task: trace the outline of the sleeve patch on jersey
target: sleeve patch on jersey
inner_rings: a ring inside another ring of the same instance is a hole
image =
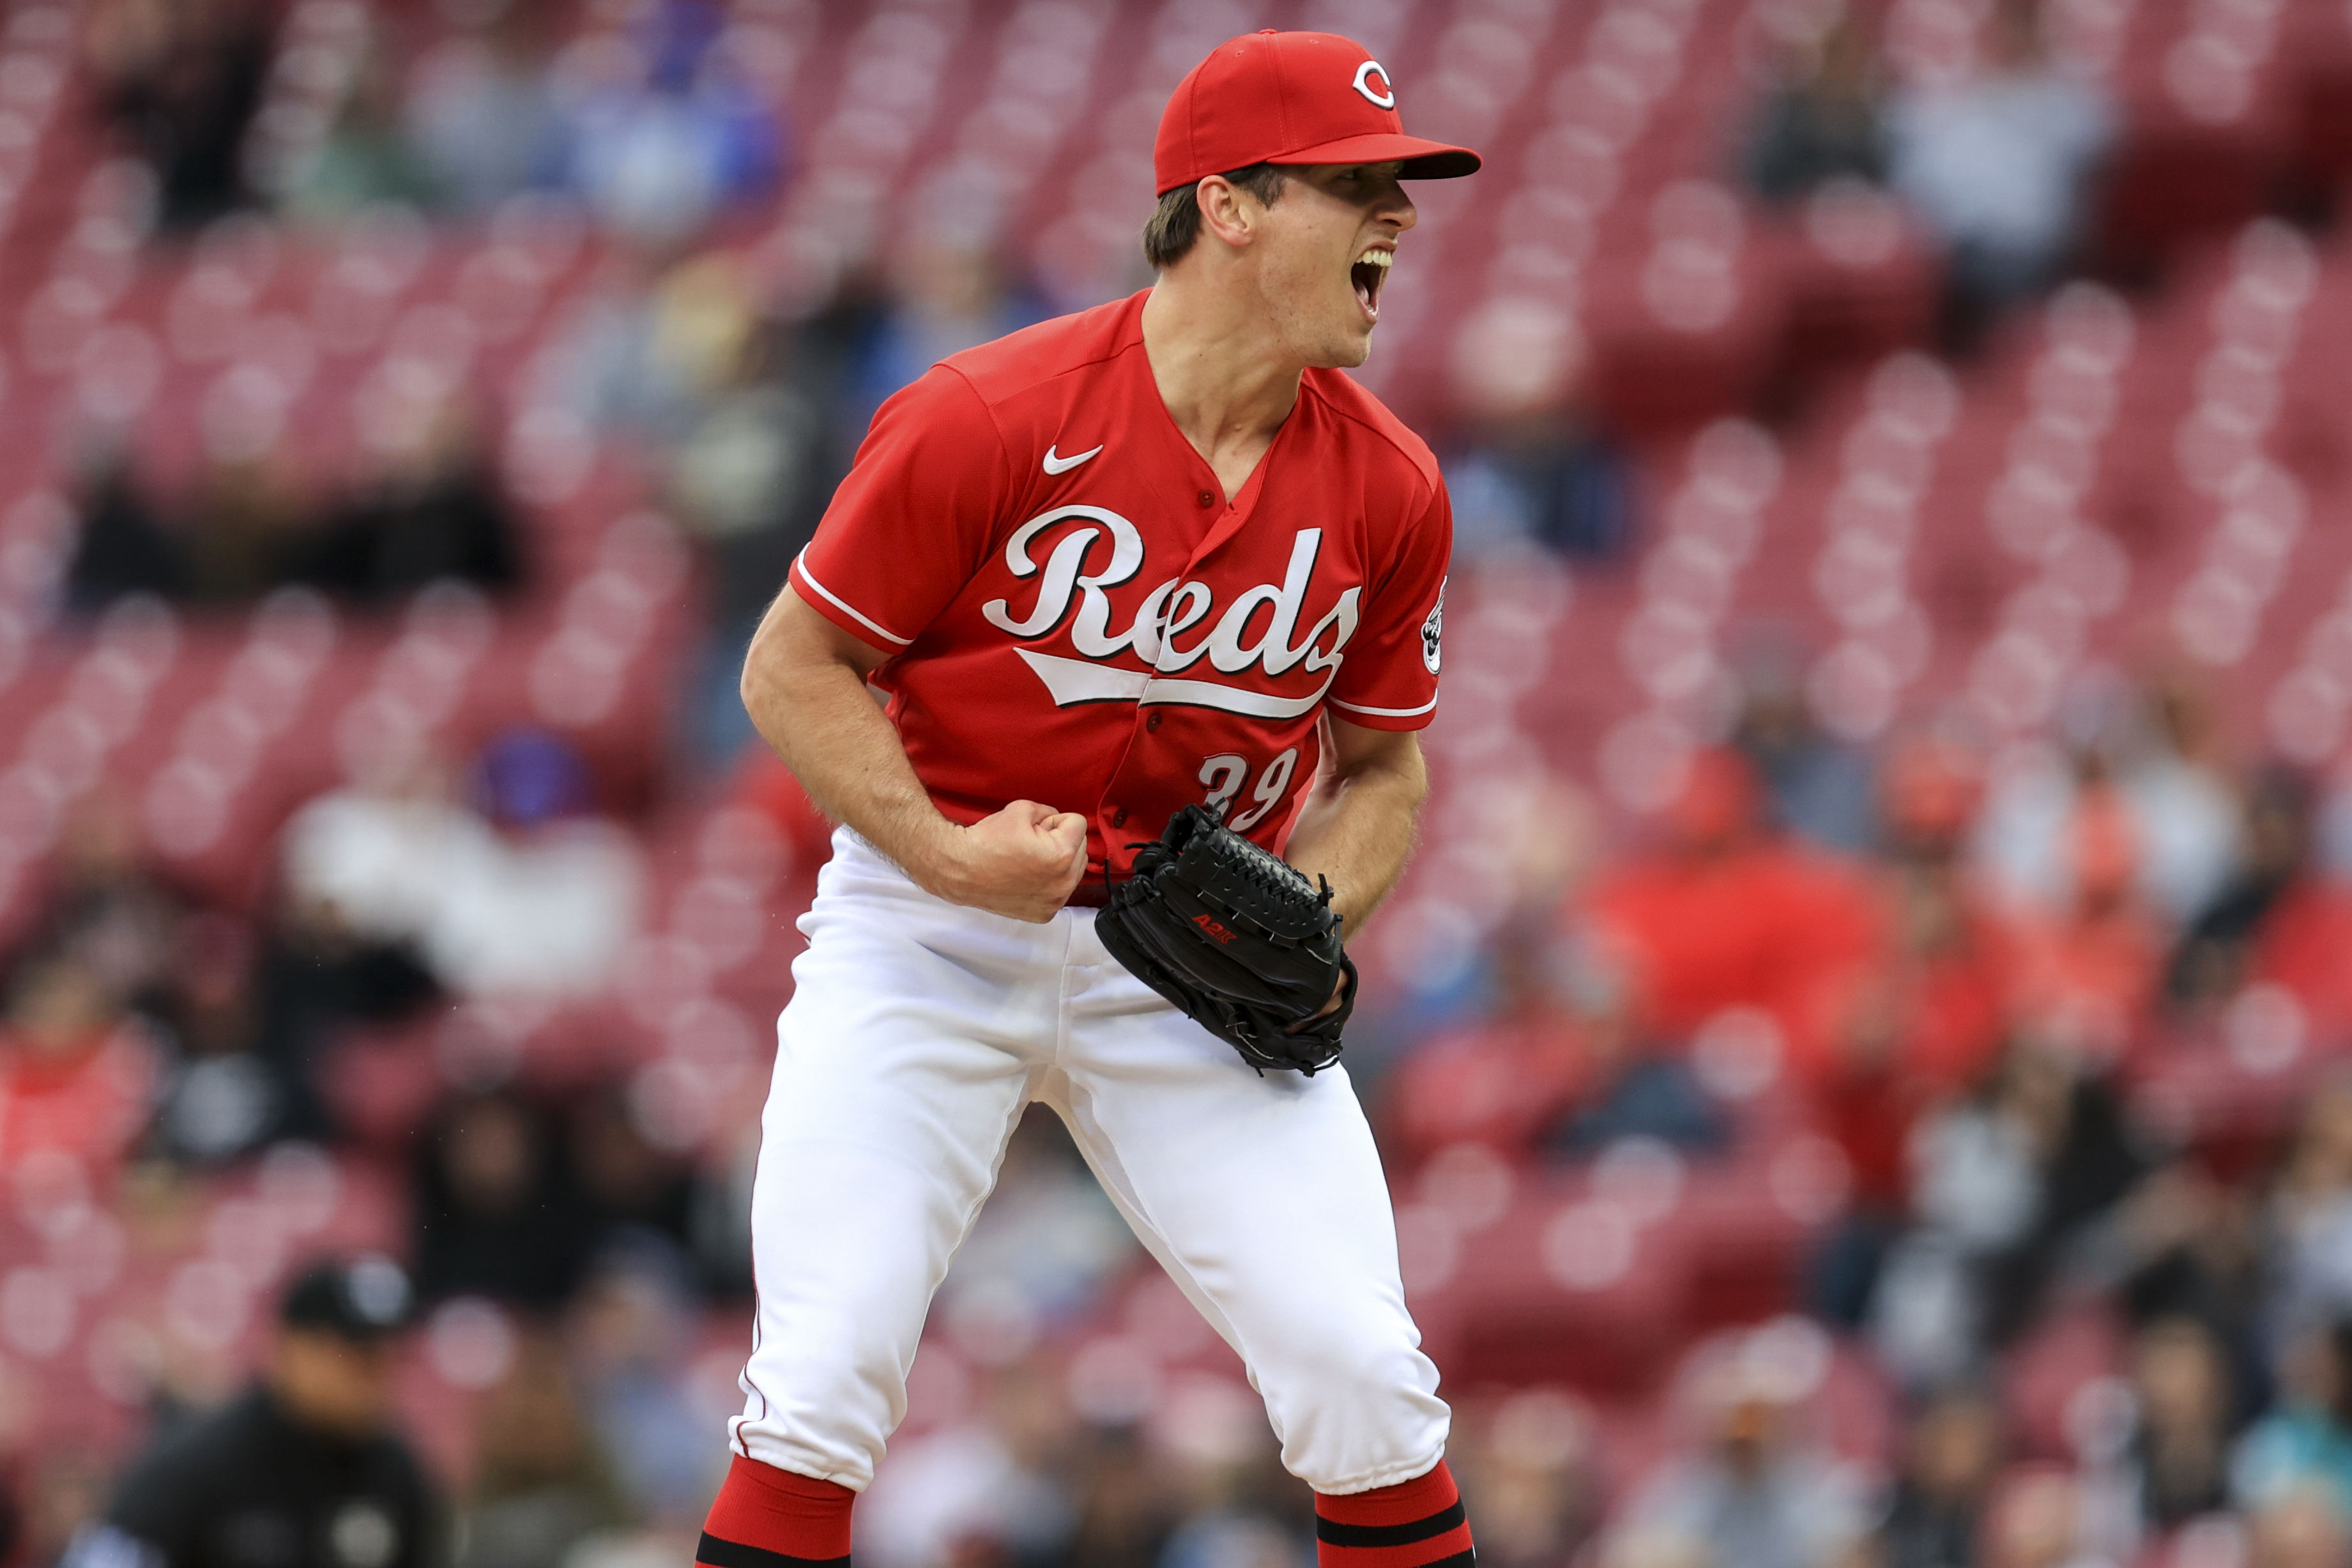
[[[1426,668],[1433,674],[1439,674],[1441,660],[1441,643],[1446,580],[1442,580],[1435,605],[1422,627],[1423,655]]]

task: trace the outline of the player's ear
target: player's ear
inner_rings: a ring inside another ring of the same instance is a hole
[[[1264,208],[1253,194],[1220,175],[1203,176],[1194,190],[1203,233],[1237,247],[1245,247],[1251,241]]]

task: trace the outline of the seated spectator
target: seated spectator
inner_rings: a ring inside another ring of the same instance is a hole
[[[617,1529],[630,1522],[628,1511],[596,1438],[590,1428],[556,1342],[543,1332],[526,1330],[505,1375],[487,1394],[475,1417],[473,1485],[460,1506],[457,1568],[561,1568],[574,1547],[597,1531]]]
[[[402,432],[392,432],[373,455],[373,467],[329,518],[304,574],[320,587],[376,604],[401,599],[431,583],[446,580],[469,582],[496,593],[517,588],[524,576],[512,507],[498,477],[478,422],[453,397]]]
[[[1422,1043],[1394,1069],[1386,1085],[1384,1126],[1391,1156],[1411,1164],[1454,1142],[1479,1141],[1514,1156],[1529,1150],[1539,1130],[1558,1118],[1585,1092],[1613,1075],[1622,1028],[1617,1019],[1580,1017],[1554,971],[1559,956],[1549,930],[1524,925],[1503,932],[1491,951],[1493,1001],[1485,1016]]]
[[[1801,667],[1787,658],[1767,653],[1743,661],[1737,671],[1741,693],[1740,715],[1729,742],[1754,768],[1770,796],[1771,819],[1778,827],[1808,843],[1840,853],[1859,854],[1874,845],[1878,829],[1872,760],[1864,751],[1824,734],[1814,718],[1801,681]]]
[[[562,175],[566,141],[547,63],[548,24],[554,13],[528,0],[494,0],[463,8],[459,26],[419,62],[405,114],[406,131],[434,191],[459,212],[481,213],[524,191],[552,186]]]
[[[1979,1562],[1982,1568],[2067,1568],[2086,1559],[2093,1531],[2087,1528],[2085,1490],[2074,1475],[2055,1466],[2038,1465],[2013,1470],[2002,1478],[1985,1516],[1984,1543]]]
[[[1872,932],[1865,890],[1845,869],[1770,833],[1762,819],[1762,793],[1751,768],[1729,751],[1709,751],[1696,758],[1685,790],[1661,820],[1660,842],[1599,876],[1586,903],[1594,937],[1624,962],[1632,1026],[1638,1040],[1678,1043],[1727,1009],[1760,1008],[1779,1021],[1798,1071],[1809,1079],[1818,1073],[1826,1040],[1818,1029],[1824,988],[1846,977]]]
[[[160,221],[172,229],[197,226],[247,204],[249,193],[242,157],[247,129],[261,105],[271,58],[275,7],[255,0],[113,0],[97,9],[84,36],[84,56],[102,113],[157,175]]]
[[[1580,1559],[1594,1534],[1603,1500],[1598,1435],[1591,1415],[1579,1404],[1551,1390],[1537,1389],[1516,1393],[1499,1403],[1477,1446],[1465,1441],[1466,1423],[1457,1419],[1449,1457],[1476,1529],[1478,1562],[1492,1568],[1552,1568]]]
[[[1996,309],[2053,281],[2081,231],[2093,169],[2114,134],[2114,111],[2092,79],[2059,69],[2046,58],[2038,15],[2025,0],[2006,0],[1995,16],[1987,58],[1958,81],[1915,86],[1899,94],[1890,107],[1891,182],[1944,245],[1948,275],[1947,342],[1957,350],[1971,350]]]
[[[265,456],[220,456],[202,475],[182,538],[186,567],[185,592],[193,603],[211,607],[241,606],[304,574],[309,557],[316,548],[315,530],[293,492],[287,474],[277,461]]]
[[[1748,138],[1748,181],[1759,196],[1777,204],[1792,202],[1831,180],[1850,179],[1877,184],[1887,175],[1887,153],[1882,84],[1863,19],[1851,8],[1839,14],[1819,38],[1807,46],[1759,110]]]
[[[164,993],[192,898],[156,870],[145,849],[135,805],[118,791],[101,786],[69,807],[48,863],[26,947],[67,955],[94,977],[114,1007],[152,1012]]]
[[[2252,1512],[2294,1494],[2299,1489],[2315,1487],[2331,1496],[2339,1515],[2352,1519],[2352,1319],[2341,1319],[2297,1337],[2289,1346],[2281,1400],[2242,1438],[2231,1465],[2231,1491],[2240,1507]]]
[[[14,1174],[42,1153],[62,1153],[95,1171],[116,1167],[147,1124],[154,1079],[153,1053],[108,996],[97,975],[69,956],[39,954],[19,964],[8,987],[5,1012],[0,1012],[0,1173]]]
[[[416,1290],[427,1301],[470,1294],[488,1296],[530,1311],[553,1312],[569,1299],[582,1280],[594,1239],[593,1226],[540,1110],[511,1092],[489,1092],[454,1097],[436,1113],[420,1142],[415,1184]]]
[[[168,527],[141,484],[130,454],[118,448],[93,453],[76,477],[75,511],[79,525],[64,585],[67,603],[75,611],[90,613],[128,594],[143,593],[175,599],[186,591],[188,568],[183,539]]]
[[[636,928],[642,882],[640,850],[613,822],[588,814],[593,783],[575,751],[551,734],[518,728],[493,738],[478,766],[478,812],[455,800],[445,771],[424,757],[390,759],[372,781],[320,796],[298,811],[284,833],[289,884],[295,898],[332,907],[354,933],[373,942],[412,945],[443,987],[467,996],[517,992],[559,997],[601,990]]]
[[[2073,905],[2055,920],[2026,921],[2017,1003],[2036,1030],[2073,1045],[2095,1061],[2113,1062],[2121,1057],[2157,994],[2163,967],[2162,932],[2137,892],[2140,856],[2129,809],[2115,789],[2101,785],[2078,791],[2071,844]]]
[[[1787,1368],[1774,1364],[1761,1333],[1724,1361],[1699,1392],[1705,1430],[1701,1448],[1671,1460],[1640,1490],[1626,1510],[1622,1527],[1692,1542],[1696,1568],[1823,1568],[1840,1561],[1864,1536],[1866,1525],[1853,1481],[1798,1430],[1802,1414]]]
[[[2170,988],[2175,1002],[2194,1010],[2217,1006],[2251,983],[2282,986],[2301,1002],[2316,1031],[2331,1035],[2352,1024],[2352,967],[2342,961],[2352,942],[2352,894],[2325,877],[2315,858],[2310,781],[2298,773],[2276,768],[2258,779],[2244,805],[2243,862],[2234,881],[2192,922],[2172,960]]]
[[[2301,1123],[2285,1155],[2267,1207],[2266,1228],[2272,1238],[2270,1319],[2276,1333],[2292,1338],[2352,1314],[2352,1079],[2338,1073],[2321,1082],[2305,1096]]]
[[[2168,1531],[2189,1520],[2227,1506],[2229,1492],[2229,1458],[2236,1400],[2226,1354],[2210,1328],[2191,1317],[2158,1320],[2139,1332],[2132,1350],[2130,1379],[2137,1416],[2126,1463],[2143,1523],[2151,1532]]]
[[[2000,1461],[2000,1413],[1993,1402],[1973,1387],[1954,1385],[1931,1395],[1909,1420],[1898,1471],[1885,1516],[1876,1529],[1876,1561],[1880,1568],[1976,1568],[1982,1515]]]
[[[346,92],[332,127],[307,167],[297,172],[280,204],[287,215],[310,224],[346,221],[372,204],[389,203],[428,208],[439,204],[440,192],[402,121],[399,75],[390,57],[376,47],[364,54]]]
[[[2327,1489],[2316,1486],[2297,1487],[2263,1505],[2252,1516],[2248,1568],[2340,1568],[2352,1559],[2352,1519]]]
[[[569,178],[608,229],[646,242],[668,246],[690,240],[725,208],[768,190],[779,177],[782,128],[739,75],[727,50],[714,47],[724,18],[717,8],[693,0],[661,0],[646,9],[637,55],[643,68],[593,85],[572,110]]]
[[[662,1251],[624,1245],[605,1248],[586,1275],[566,1317],[566,1334],[587,1418],[608,1457],[626,1503],[637,1516],[673,1528],[700,1521],[729,1461],[725,1447],[709,1442],[708,1421],[688,1387],[686,1375],[695,1324],[685,1278],[673,1257]]]
[[[2144,1156],[2115,1096],[2101,1081],[2078,1076],[2073,1064],[2021,1041],[1978,1092],[1922,1119],[1912,1140],[1914,1228],[1890,1250],[1873,1305],[1874,1331],[1891,1371],[1906,1383],[1930,1383],[1976,1374],[1988,1352],[2006,1346],[2038,1314],[2054,1269],[2089,1239],[2142,1175]]]
[[[1593,426],[1580,399],[1586,349],[1572,319],[1546,308],[1507,299],[1486,307],[1462,329],[1454,357],[1455,398],[1464,421],[1461,442],[1444,465],[1454,507],[1457,551],[1468,557],[1529,542],[1577,558],[1600,560],[1620,554],[1633,523],[1626,463]]]

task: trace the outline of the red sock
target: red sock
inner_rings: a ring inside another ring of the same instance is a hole
[[[1316,1495],[1318,1568],[1470,1568],[1475,1561],[1471,1534],[1454,1481],[1443,1459],[1429,1473],[1401,1484],[1343,1496]]]
[[[837,1483],[813,1479],[736,1456],[711,1509],[696,1553],[696,1562],[709,1568],[850,1568],[851,1509],[856,1494]]]

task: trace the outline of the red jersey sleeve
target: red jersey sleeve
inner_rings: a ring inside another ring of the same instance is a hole
[[[1012,476],[1002,439],[988,408],[962,373],[936,366],[883,402],[809,545],[793,565],[789,580],[803,601],[845,630],[887,653],[897,653],[912,643],[981,569],[1009,495]]]
[[[1402,530],[1387,574],[1368,588],[1360,629],[1346,649],[1344,661],[1327,701],[1336,717],[1366,727],[1392,730],[1418,729],[1431,723],[1436,706],[1444,587],[1452,538],[1451,505],[1442,484],[1435,484],[1426,507]]]

